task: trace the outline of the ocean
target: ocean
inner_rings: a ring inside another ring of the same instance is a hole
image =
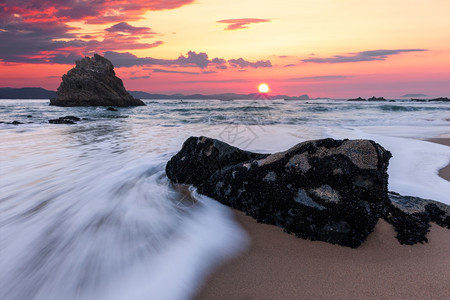
[[[302,141],[323,138],[372,139],[393,153],[389,167],[389,190],[403,194],[431,199],[450,204],[450,183],[438,176],[438,170],[448,165],[450,158],[450,147],[430,142],[424,139],[440,136],[450,137],[450,102],[352,102],[328,99],[301,101],[271,100],[145,100],[146,106],[109,111],[102,107],[52,107],[47,100],[0,100],[0,140],[0,299],[191,299],[208,274],[225,261],[246,248],[250,242],[246,232],[235,222],[232,210],[207,197],[199,194],[191,187],[172,186],[165,174],[165,163],[177,152],[188,137],[202,135],[218,139],[243,149],[264,153],[283,151]],[[70,115],[82,118],[77,124],[49,124],[48,120]],[[7,124],[13,121],[24,123],[19,125]]]

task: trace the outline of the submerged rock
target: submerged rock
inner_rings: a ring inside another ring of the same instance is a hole
[[[80,118],[73,116],[66,116],[64,117],[60,117],[57,119],[53,119],[49,120],[49,123],[54,124],[77,124],[74,122],[79,121],[80,121]]]
[[[92,58],[86,57],[76,62],[76,67],[69,70],[67,74],[62,77],[62,81],[57,91],[57,97],[50,100],[50,105],[61,106],[118,106],[120,107],[146,105],[140,100],[135,98],[125,90],[122,80],[115,75],[113,63],[96,53]]]
[[[388,181],[387,168],[391,154],[380,145],[370,140],[340,140],[326,139],[303,142],[283,152],[272,154],[261,154],[244,151],[217,140],[204,137],[191,137],[184,142],[182,149],[166,164],[166,173],[169,179],[176,183],[192,184],[197,187],[199,192],[215,199],[226,205],[242,211],[260,222],[280,226],[286,231],[304,239],[319,240],[350,247],[358,247],[373,230],[380,216],[396,227],[398,241],[404,244],[412,244],[427,241],[426,236],[430,220],[444,227],[450,228],[449,207],[439,202],[389,193],[387,186]]]

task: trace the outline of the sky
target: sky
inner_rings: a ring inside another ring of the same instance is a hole
[[[398,98],[405,94],[425,94],[431,96],[450,96],[450,0],[279,0],[275,1],[259,0],[131,0],[0,0],[0,87],[41,87],[55,91],[61,82],[61,76],[73,67],[77,59],[99,53],[113,62],[117,76],[122,79],[127,90],[169,94],[255,93],[260,83],[265,82],[270,88],[269,93],[295,96],[307,94],[311,97],[343,98],[380,96]]]

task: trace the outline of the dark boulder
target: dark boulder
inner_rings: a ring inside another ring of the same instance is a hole
[[[60,117],[57,119],[53,119],[49,120],[49,123],[54,124],[77,124],[74,122],[79,121],[80,121],[80,118],[73,116],[66,116],[64,117]]]
[[[106,110],[115,112],[118,111],[118,110],[112,107],[108,107]]]
[[[76,67],[69,70],[67,74],[62,76],[62,81],[57,91],[57,97],[50,100],[50,105],[61,106],[118,106],[120,107],[145,105],[142,101],[131,96],[125,89],[122,80],[115,75],[113,63],[96,53],[92,58],[86,57],[76,62]]]
[[[185,142],[181,151],[168,162],[166,169],[167,176],[173,181],[179,183],[191,183],[198,187],[198,191],[236,209],[243,211],[260,222],[277,225],[299,237],[325,241],[351,247],[358,247],[373,230],[379,218],[384,202],[388,201],[387,194],[387,169],[390,153],[373,141],[363,140],[339,140],[327,139],[303,142],[286,151],[270,155],[253,153],[240,150],[224,143],[204,137],[191,137]]]
[[[191,137],[184,143],[182,149],[166,164],[166,173],[169,179],[176,183],[192,184],[197,187],[199,192],[215,199],[226,205],[242,211],[263,223],[273,224],[282,227],[286,231],[304,239],[319,240],[350,247],[358,247],[372,231],[380,216],[392,224],[397,232],[397,239],[403,244],[412,244],[426,241],[431,221],[450,229],[450,207],[442,203],[415,197],[404,196],[388,191],[387,186],[388,181],[387,168],[391,154],[380,145],[370,140],[340,140],[326,139],[303,142],[286,151],[273,154],[261,154],[244,151],[217,140],[204,137]]]

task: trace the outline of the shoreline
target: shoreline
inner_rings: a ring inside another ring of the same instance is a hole
[[[435,138],[431,138],[425,140],[427,141],[448,146],[450,147],[450,138],[448,137],[437,137]],[[439,176],[447,180],[448,181],[450,181],[450,162],[447,166],[439,170],[438,175],[439,173]]]
[[[258,223],[252,218],[234,209],[236,220],[250,236],[251,243],[248,249],[210,274],[199,290],[195,299],[353,299],[381,298],[408,299],[450,299],[450,291],[447,287],[450,271],[450,231],[433,223],[428,234],[428,243],[409,246],[400,244],[395,237],[396,233],[391,225],[380,218],[374,231],[360,247],[355,249],[333,245],[324,242],[304,240],[286,233],[276,226]],[[446,137],[429,138],[427,141],[450,146],[450,138]],[[439,175],[450,182],[450,164],[439,171]]]

